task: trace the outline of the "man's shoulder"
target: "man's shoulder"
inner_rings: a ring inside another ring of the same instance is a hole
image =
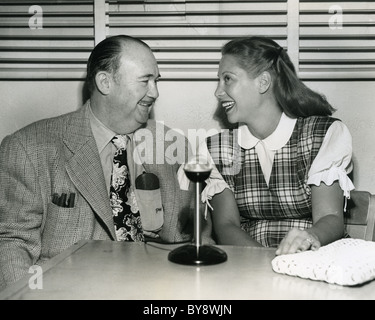
[[[57,136],[62,135],[65,131],[68,123],[76,116],[80,113],[80,108],[79,110],[70,112],[64,114],[42,119],[35,121],[21,128],[10,135],[11,136],[22,140],[26,138],[29,142],[41,139],[45,140],[47,138],[55,139]]]

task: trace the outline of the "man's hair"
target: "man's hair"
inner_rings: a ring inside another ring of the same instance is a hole
[[[141,40],[130,36],[122,35],[118,35],[109,37],[100,42],[93,50],[90,55],[87,65],[86,88],[90,96],[94,90],[96,85],[95,80],[97,73],[101,71],[105,71],[114,75],[115,76],[120,66],[120,60],[125,47],[130,44],[138,44],[143,46],[151,50],[147,44]]]

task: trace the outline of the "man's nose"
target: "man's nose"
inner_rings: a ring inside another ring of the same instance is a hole
[[[155,99],[157,99],[159,97],[159,93],[156,82],[151,82],[147,95],[152,98]]]

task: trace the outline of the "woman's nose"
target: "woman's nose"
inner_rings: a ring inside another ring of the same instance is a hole
[[[219,83],[215,91],[215,95],[217,99],[220,99],[225,93],[223,89],[222,88],[221,84]]]

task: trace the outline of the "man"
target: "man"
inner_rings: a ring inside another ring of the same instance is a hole
[[[149,47],[142,41],[126,36],[114,36],[106,39],[95,47],[88,60],[86,85],[91,96],[83,107],[74,112],[57,117],[36,122],[5,138],[0,146],[0,289],[27,274],[30,266],[42,263],[82,239],[140,241],[150,237],[162,242],[175,243],[192,239],[190,234],[192,193],[179,188],[176,176],[179,165],[186,160],[189,154],[188,143],[174,132],[174,141],[165,141],[165,134],[169,134],[169,129],[149,120],[149,113],[158,96],[157,82],[160,76],[156,60]],[[113,159],[119,152],[112,140],[117,134],[127,137],[125,148],[127,152],[128,168],[118,164],[118,168],[127,168],[130,172],[130,184],[127,202],[130,202],[131,211],[140,213],[139,225],[128,224],[121,226],[114,219],[118,212],[116,205],[125,201],[116,201],[116,192],[111,189]],[[151,199],[159,195],[160,200],[155,202],[156,207],[149,210],[143,202],[148,200],[135,186],[135,179],[145,173],[156,175],[157,180]],[[173,155],[168,155],[167,151],[175,141],[184,141],[173,147],[184,157],[173,163]],[[155,153],[163,154],[162,161],[156,161]]]

